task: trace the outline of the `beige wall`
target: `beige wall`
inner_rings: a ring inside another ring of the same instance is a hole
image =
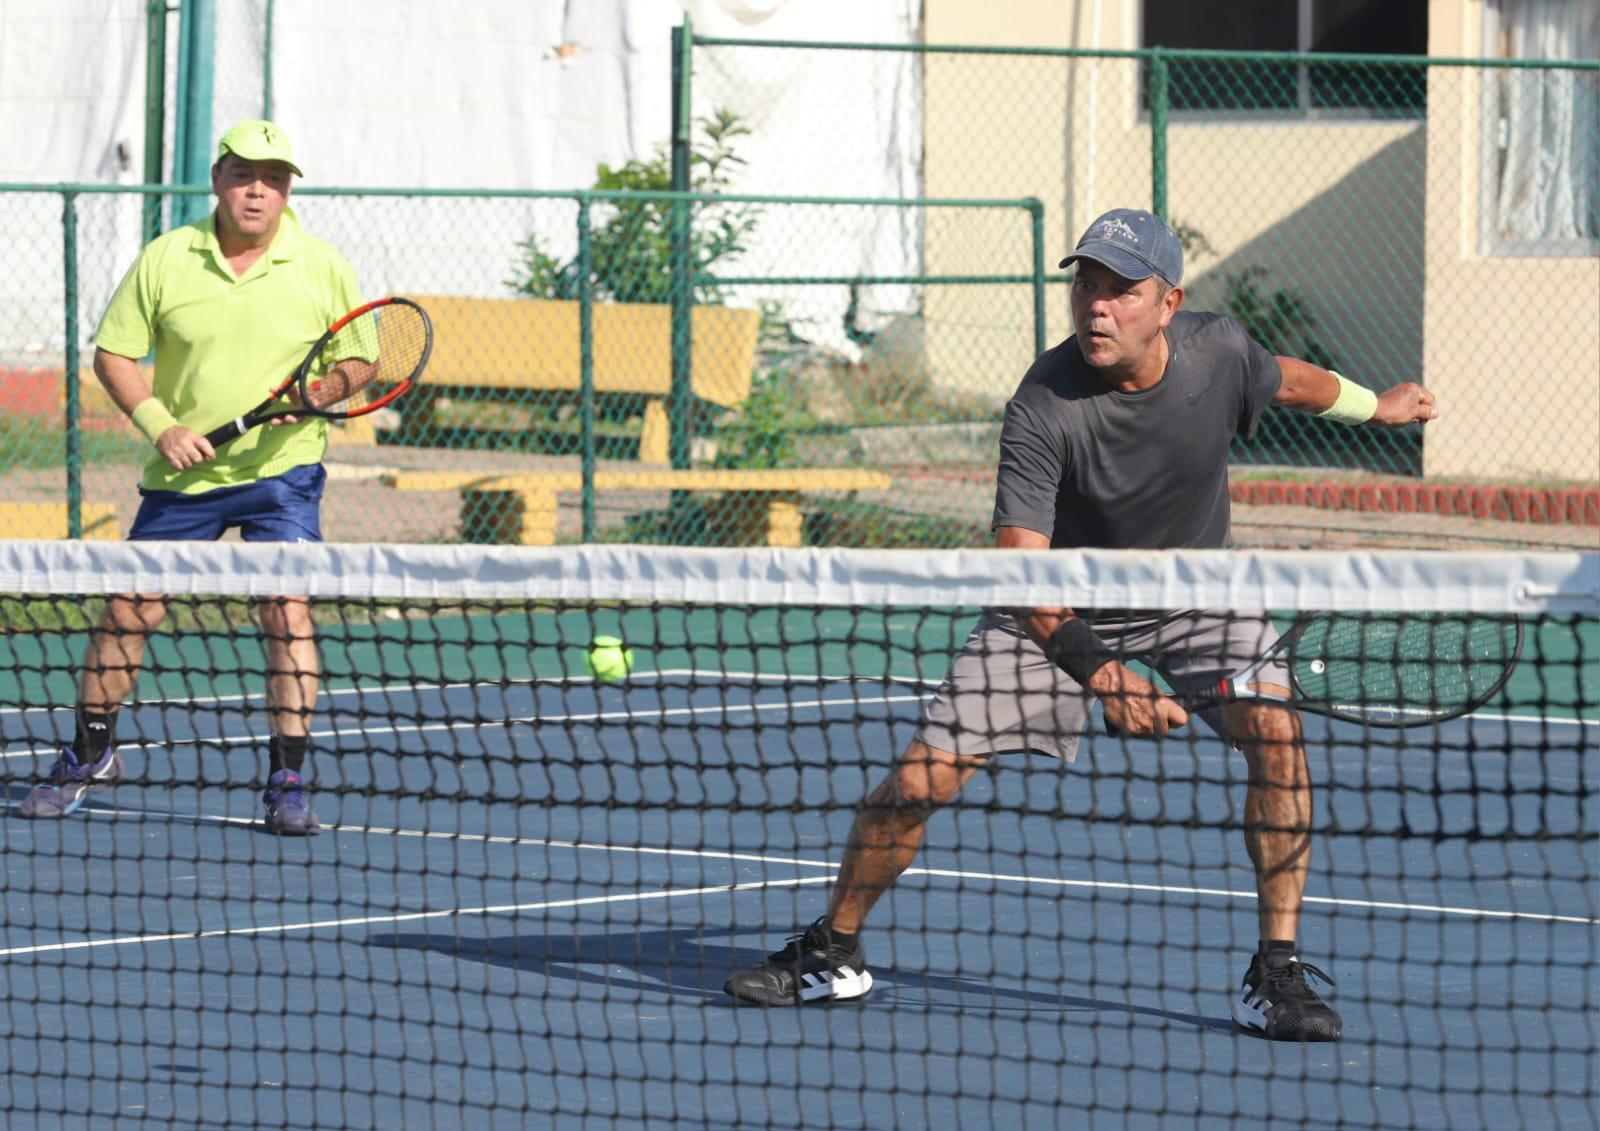
[[[1255,264],[1271,265],[1267,286],[1299,292],[1318,321],[1317,337],[1349,375],[1377,386],[1419,377],[1440,393],[1447,415],[1428,430],[1426,473],[1594,479],[1600,471],[1600,259],[1509,259],[1478,254],[1475,207],[1479,110],[1472,72],[1437,68],[1430,74],[1430,118],[1419,121],[1172,123],[1169,129],[1169,202],[1173,219],[1201,231],[1215,251],[1188,264],[1189,307],[1214,310],[1221,302],[1223,277]],[[933,55],[925,61],[925,184],[929,196],[1037,196],[1046,207],[1046,259],[1050,270],[1089,220],[1109,206],[1150,204],[1149,131],[1138,117],[1134,62]],[[1126,48],[1138,46],[1137,0],[925,0],[925,39],[931,43]],[[1031,335],[995,326],[976,349],[968,326],[975,290],[931,287],[927,304],[929,362],[939,383],[1007,396],[1030,359]],[[1432,0],[1429,53],[1446,57],[1478,54],[1479,0]],[[1050,287],[1048,317],[1052,344],[1071,332],[1063,286]],[[1516,375],[1531,371],[1553,395],[1507,397]],[[953,258],[932,229],[926,247],[930,271]],[[1536,308],[1507,316],[1507,295]]]
[[[1479,72],[1434,67],[1430,76],[1424,373],[1440,399],[1443,417],[1429,428],[1425,449],[1426,475],[1506,476],[1596,481],[1600,476],[1600,257],[1513,257],[1484,255],[1479,235],[1481,85]],[[1430,5],[1430,54],[1442,57],[1477,57],[1481,51],[1483,12],[1478,0],[1434,0]]]
[[[1200,230],[1214,251],[1191,258],[1187,276],[1189,309],[1218,309],[1225,276],[1257,264],[1272,266],[1267,285],[1299,292],[1320,321],[1319,335],[1348,373],[1377,382],[1416,375],[1421,365],[1421,221],[1424,150],[1419,123],[1198,123],[1177,118],[1169,126],[1169,202],[1173,220]],[[1038,197],[1046,207],[1046,261],[1051,272],[1088,222],[1107,208],[1151,204],[1150,129],[1140,118],[1135,60],[931,55],[925,65],[925,190],[929,196],[1014,195]],[[1130,49],[1140,43],[1136,0],[993,0],[925,0],[925,37],[928,42]],[[974,373],[969,344],[957,355],[939,321],[956,326],[975,292],[935,288],[927,300],[929,361],[940,383],[1010,393],[1032,352],[997,328],[985,354],[997,360]],[[1402,310],[1326,255],[1330,242],[1353,234],[1364,239],[1365,276],[1391,280],[1415,301]],[[1064,286],[1054,285],[1046,301],[1051,344],[1072,333]],[[926,252],[935,272],[946,252],[931,232]],[[1357,331],[1377,325],[1382,335]]]

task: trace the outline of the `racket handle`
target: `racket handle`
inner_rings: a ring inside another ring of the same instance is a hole
[[[1233,680],[1224,678],[1216,684],[1202,690],[1179,694],[1170,694],[1166,696],[1180,705],[1186,713],[1190,714],[1231,701],[1235,698]],[[1102,715],[1103,726],[1106,734],[1115,737],[1120,737],[1122,732],[1113,727],[1109,719]]]
[[[206,441],[215,449],[242,435],[255,425],[247,415],[235,419],[208,432],[205,436]]]

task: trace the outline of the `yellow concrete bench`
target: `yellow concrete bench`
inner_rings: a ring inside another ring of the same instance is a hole
[[[68,510],[66,502],[0,502],[0,539],[45,540],[64,539],[68,537]],[[83,539],[97,540],[120,540],[120,532],[115,505],[103,503],[83,503],[80,507]]]
[[[413,434],[431,425],[436,399],[455,390],[468,391],[477,398],[500,395],[512,403],[526,403],[529,391],[578,391],[581,381],[580,304],[566,300],[417,295],[415,299],[427,309],[435,326],[434,352],[418,386],[394,405]],[[669,429],[666,401],[671,389],[671,308],[665,304],[596,303],[592,307],[593,380],[598,395],[631,394],[647,396],[639,452],[641,463],[668,463]],[[749,397],[760,319],[758,310],[697,305],[691,315],[691,390],[700,399],[731,409]]]
[[[802,493],[891,489],[893,479],[884,472],[859,469],[661,469],[595,472],[595,491],[630,490],[677,490],[722,492],[722,511],[728,523],[745,527],[741,541],[772,546],[795,547],[802,545],[802,515],[798,499]],[[550,545],[555,542],[558,494],[582,490],[582,474],[574,470],[512,474],[484,472],[398,472],[383,478],[388,485],[402,490],[463,491],[463,513],[481,513],[485,495],[509,495],[510,528],[502,540],[527,545]]]

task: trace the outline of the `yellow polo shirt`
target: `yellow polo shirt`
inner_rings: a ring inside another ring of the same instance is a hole
[[[241,277],[234,274],[220,251],[213,216],[157,237],[143,249],[115,292],[99,324],[94,343],[106,352],[136,359],[155,353],[152,392],[183,425],[201,434],[252,409],[291,373],[330,324],[361,302],[353,269],[336,248],[304,231],[288,207],[271,246]],[[143,485],[147,489],[197,493],[277,475],[293,467],[321,462],[327,446],[327,422],[312,418],[297,425],[263,425],[221,447],[215,459],[180,473],[157,454],[144,466]]]

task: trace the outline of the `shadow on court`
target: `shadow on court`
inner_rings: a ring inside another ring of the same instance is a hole
[[[706,942],[704,932],[695,929],[643,931],[630,929],[607,933],[546,935],[526,934],[482,938],[430,933],[385,933],[370,935],[369,946],[430,951],[464,961],[479,962],[607,989],[701,997],[705,1005],[732,1009],[740,1006],[722,992],[722,983],[733,969],[759,961],[764,954]],[[1158,1018],[1204,1030],[1235,1031],[1231,1019],[1208,1017],[1111,1001],[998,986],[991,982],[929,973],[900,974],[892,968],[873,966],[874,991],[867,1003],[943,1013],[969,1014],[983,1008],[994,1014],[1116,1013]]]

